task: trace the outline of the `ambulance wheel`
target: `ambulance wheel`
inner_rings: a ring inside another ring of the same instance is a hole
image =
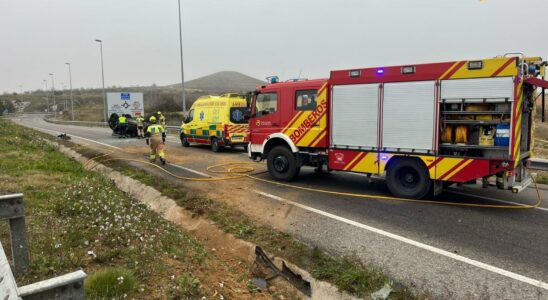
[[[298,175],[300,171],[300,167],[297,166],[297,160],[295,156],[287,147],[281,145],[273,148],[269,153],[267,157],[267,167],[269,172],[271,176],[277,180],[282,181],[291,181]]]
[[[429,193],[432,187],[432,181],[430,178],[427,168],[420,160],[403,158],[391,163],[387,171],[386,181],[390,192],[396,196],[404,198],[422,199]]]
[[[221,148],[220,147],[218,139],[214,137],[214,138],[211,139],[211,150],[214,152],[219,152]]]
[[[185,134],[181,134],[180,139],[181,139],[181,143],[183,147],[189,147],[190,145]]]

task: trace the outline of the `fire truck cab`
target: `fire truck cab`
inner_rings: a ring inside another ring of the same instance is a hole
[[[546,63],[540,57],[526,57],[522,55],[509,55],[490,59],[355,69],[332,71],[329,79],[274,82],[257,88],[251,103],[249,156],[254,159],[266,159],[269,173],[277,180],[289,181],[298,176],[301,166],[312,166],[321,171],[324,165],[329,170],[363,173],[370,175],[385,175],[388,188],[396,196],[408,198],[422,198],[431,193],[439,194],[444,186],[454,183],[471,183],[480,178],[486,187],[490,176],[497,175],[497,187],[519,192],[532,181],[525,167],[532,151],[533,113],[537,87],[548,87],[548,82],[543,81]]]
[[[252,158],[258,158],[267,159],[268,168],[272,176],[279,180],[289,181],[295,178],[303,165],[320,166],[325,160],[327,144],[327,102],[326,91],[327,79],[301,80],[271,84],[258,88],[252,101],[250,125],[250,144],[249,153]]]

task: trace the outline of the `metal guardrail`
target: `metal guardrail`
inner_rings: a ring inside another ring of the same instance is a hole
[[[51,299],[62,300],[69,299],[74,300],[85,299],[84,286],[84,281],[87,276],[87,274],[81,270],[70,273],[18,288],[19,295],[24,300],[34,300]]]
[[[527,168],[535,170],[548,171],[548,159],[530,158],[532,159],[527,160]]]
[[[29,254],[26,231],[23,195],[22,193],[0,196],[0,219],[7,219],[9,223],[14,273],[11,268],[1,242],[0,243],[0,299],[5,300],[23,300],[56,299],[62,300],[69,299],[85,299],[83,284],[87,274],[81,270],[46,280],[21,287],[17,287],[14,274],[20,275],[28,271],[29,265]]]
[[[165,126],[166,128],[166,133],[169,134],[176,134],[178,135],[180,130],[180,126],[173,126],[167,125]]]
[[[60,120],[49,118],[45,118],[43,119],[47,122],[60,124],[64,124],[71,125],[71,124],[76,125],[89,125],[103,127],[109,127],[108,123],[104,122],[100,122],[82,121],[76,121]]]
[[[23,274],[28,270],[29,264],[28,244],[27,240],[25,218],[23,200],[23,194],[18,194],[0,196],[0,219],[7,219],[9,223],[9,227],[14,270],[15,275]]]

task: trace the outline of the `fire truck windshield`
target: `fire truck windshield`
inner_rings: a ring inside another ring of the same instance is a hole
[[[273,92],[269,92],[271,93],[263,93],[259,94],[256,96],[255,107],[255,116],[258,117],[266,115],[271,114],[277,111],[277,93]]]

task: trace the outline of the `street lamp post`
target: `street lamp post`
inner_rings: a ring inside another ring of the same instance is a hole
[[[182,33],[181,12],[181,2],[182,1],[178,0],[178,4],[179,24],[180,46],[180,52],[181,72],[182,93],[182,98],[183,112],[186,112],[186,99],[185,95],[184,78],[183,58],[182,37]]]
[[[50,77],[51,75],[52,85],[52,96],[53,102],[54,116],[56,119],[57,111],[55,96],[54,79],[54,75],[53,73],[49,73]]]
[[[66,84],[64,82],[60,82],[61,88],[62,86],[63,103],[63,107],[62,111],[66,111],[67,109],[67,103],[68,99],[66,95]]]
[[[71,63],[67,62],[68,63],[64,63],[68,66],[69,74],[69,83],[70,91],[71,109],[71,120],[74,121],[73,101],[72,81],[71,70]]]
[[[102,83],[103,96],[104,108],[104,121],[107,122],[108,122],[107,108],[106,97],[104,75],[103,53],[102,46],[102,40],[98,39],[94,40],[100,44],[100,47],[101,63]]]
[[[43,80],[43,81],[45,84],[45,90],[47,105],[47,112],[49,113],[50,108],[49,107],[49,96],[47,94],[48,88],[47,84],[47,80]]]

